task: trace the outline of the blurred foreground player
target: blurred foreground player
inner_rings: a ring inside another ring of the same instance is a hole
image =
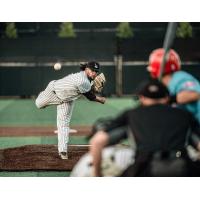
[[[93,161],[94,176],[101,176],[101,171],[100,166],[102,149],[115,141],[115,143],[120,142],[120,140],[128,137],[125,131],[116,133],[115,130],[112,135],[112,130],[122,127],[127,126],[130,128],[132,136],[134,137],[136,144],[136,151],[135,162],[120,176],[200,176],[199,168],[188,158],[185,146],[189,143],[196,146],[199,141],[196,141],[193,135],[200,134],[199,124],[190,112],[177,108],[173,108],[167,104],[169,99],[169,93],[166,87],[162,83],[157,80],[151,80],[144,83],[142,83],[137,92],[141,103],[140,107],[126,111],[117,117],[106,127],[105,131],[97,131],[90,141],[91,146],[90,151]]]

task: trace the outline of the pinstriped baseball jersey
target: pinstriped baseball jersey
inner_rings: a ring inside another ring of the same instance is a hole
[[[71,101],[76,99],[83,93],[85,93],[91,90],[91,83],[88,78],[84,71],[82,71],[77,73],[71,74],[63,78],[56,81],[55,81],[54,85],[54,89],[56,93],[57,96],[62,100],[67,101]]]

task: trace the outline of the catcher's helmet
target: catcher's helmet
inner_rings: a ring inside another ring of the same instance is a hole
[[[99,73],[100,67],[99,63],[94,61],[91,61],[87,63],[83,63],[79,64],[81,65],[80,69],[83,70],[85,70],[85,68],[90,68],[91,70],[96,72]]]
[[[147,69],[150,73],[152,78],[158,78],[160,73],[161,65],[164,53],[164,49],[160,48],[155,50],[150,54],[149,59],[149,65],[147,68]],[[180,58],[176,51],[175,52],[172,48],[171,51],[170,49],[166,58],[166,63],[164,67],[163,74],[170,74],[181,69],[181,63]]]

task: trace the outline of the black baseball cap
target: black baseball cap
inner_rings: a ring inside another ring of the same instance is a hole
[[[136,90],[136,95],[141,95],[149,98],[156,99],[162,98],[169,97],[169,92],[166,86],[158,80],[156,79],[152,79],[142,82]]]
[[[91,70],[97,72],[98,74],[100,70],[100,66],[99,63],[94,61],[91,61],[89,62],[81,64],[83,63],[79,64],[81,65],[80,69],[83,70],[85,70],[85,68],[90,68]]]

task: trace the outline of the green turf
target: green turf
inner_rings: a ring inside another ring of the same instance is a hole
[[[50,106],[46,108],[41,110],[37,109],[34,103],[34,100],[30,99],[20,100],[22,99],[17,99],[13,100],[0,100],[0,126],[56,126],[56,106]],[[98,118],[105,117],[111,117],[115,116],[124,110],[133,106],[136,105],[130,98],[108,98],[106,104],[103,105],[95,102],[91,102],[85,99],[80,99],[76,101],[71,121],[71,125],[92,125]]]
[[[4,171],[0,171],[0,177],[68,177],[70,173],[69,171],[34,171],[18,172],[14,172]]]
[[[6,148],[10,148],[15,147],[26,145],[39,144],[57,144],[57,137],[55,136],[49,136],[47,137],[0,137],[0,149]],[[70,136],[69,143],[70,144],[88,144],[88,141],[85,136]]]
[[[15,99],[10,100],[0,100],[0,126],[56,126],[56,106],[50,106],[45,109],[41,110],[37,109],[32,99],[27,100]],[[71,125],[92,125],[98,118],[107,117],[111,117],[115,116],[124,110],[137,105],[129,98],[108,98],[106,104],[102,105],[94,102],[90,102],[85,99],[80,99],[76,101],[71,121]],[[57,144],[57,136],[49,136],[47,137],[0,137],[0,148],[8,148],[26,145],[35,144]],[[69,176],[70,172],[64,171],[38,171],[16,172],[0,171],[0,177],[64,177]],[[88,144],[86,137],[76,136],[70,136],[69,144]]]

